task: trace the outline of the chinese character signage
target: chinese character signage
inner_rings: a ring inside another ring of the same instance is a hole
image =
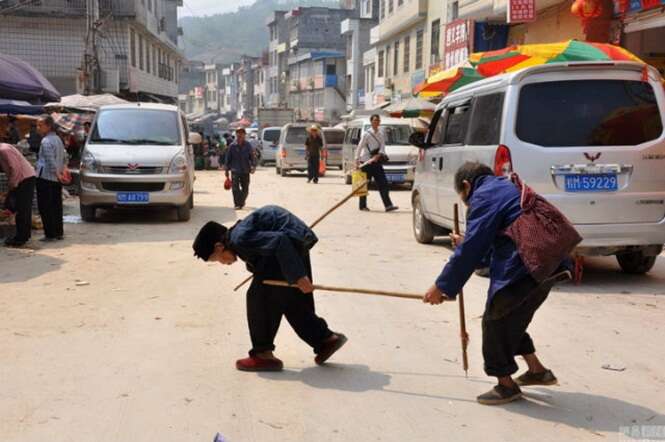
[[[508,23],[519,23],[532,22],[536,20],[536,9],[535,0],[509,0],[508,4],[507,19]]]
[[[463,20],[457,20],[446,24],[444,35],[444,70],[464,62],[467,59],[472,48],[473,35],[472,28],[473,25],[471,21]]]
[[[659,7],[665,5],[665,0],[614,0],[614,12],[615,16],[620,16],[627,13],[634,13]]]

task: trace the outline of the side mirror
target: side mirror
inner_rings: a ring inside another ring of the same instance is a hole
[[[195,132],[191,132],[189,133],[188,142],[190,144],[201,144],[203,140],[202,141],[202,137],[199,133]]]
[[[426,134],[421,132],[416,131],[411,134],[409,138],[409,142],[410,144],[419,148],[426,148],[430,147],[426,142],[425,140]]]

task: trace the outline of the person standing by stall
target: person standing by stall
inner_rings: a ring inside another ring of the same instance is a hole
[[[316,125],[312,125],[308,130],[309,134],[305,142],[308,165],[308,183],[313,182],[317,185],[319,178],[319,168],[322,150],[323,150],[323,140],[319,129]]]
[[[375,114],[370,117],[371,127],[363,134],[355,153],[356,164],[361,170],[367,174],[368,181],[373,179],[378,187],[386,212],[394,211],[398,209],[391,201],[389,193],[389,186],[382,163],[387,159],[385,148],[386,144],[384,134],[380,129],[381,120],[379,114]],[[359,209],[362,211],[368,211],[366,195],[359,198]]]
[[[38,207],[44,226],[45,237],[39,241],[47,242],[64,239],[63,220],[62,183],[66,157],[64,146],[60,137],[56,134],[53,117],[47,116],[39,120],[37,128],[42,137],[38,161],[36,165]]]
[[[8,177],[9,192],[7,196],[7,200],[12,201],[10,211],[16,214],[16,232],[15,236],[6,240],[5,245],[9,247],[21,247],[31,238],[32,218],[32,204],[35,186],[35,172],[31,165],[19,151],[11,145],[0,143],[0,168]]]

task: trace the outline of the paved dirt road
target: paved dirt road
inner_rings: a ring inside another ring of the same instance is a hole
[[[0,442],[88,441],[211,441],[218,431],[229,441],[407,441],[436,440],[567,441],[620,440],[620,426],[665,425],[665,324],[665,258],[661,258],[651,276],[638,277],[622,275],[612,259],[591,260],[583,286],[560,286],[539,311],[531,330],[542,360],[558,374],[560,387],[528,389],[528,400],[495,409],[476,404],[475,396],[493,386],[482,370],[480,327],[488,280],[473,277],[466,289],[468,326],[471,337],[469,379],[465,379],[461,366],[456,304],[428,307],[418,301],[317,293],[317,308],[334,330],[345,332],[351,341],[326,367],[316,367],[312,354],[284,321],[276,343],[287,368],[283,373],[257,375],[235,371],[234,360],[245,355],[249,345],[244,308],[244,293],[232,293],[232,287],[247,275],[242,265],[226,268],[193,260],[190,243],[197,229],[210,218],[229,224],[244,214],[231,211],[231,194],[222,190],[222,174],[207,172],[198,174],[195,212],[190,223],[176,223],[172,212],[109,213],[97,224],[66,224],[66,241],[23,251],[0,250],[0,354]],[[321,239],[313,254],[316,280],[320,283],[424,292],[450,254],[445,242],[430,246],[417,245],[412,238],[408,190],[392,194],[402,209],[397,213],[358,213],[355,200],[338,211],[316,229]],[[256,207],[271,203],[283,205],[309,222],[349,191],[337,173],[322,179],[320,185],[307,185],[302,177],[278,178],[270,168],[255,174],[249,206]],[[378,194],[371,194],[370,208],[380,208]],[[623,371],[603,370],[605,364]]]

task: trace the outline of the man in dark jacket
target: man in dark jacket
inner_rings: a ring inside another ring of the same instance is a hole
[[[231,265],[239,258],[245,262],[249,271],[255,275],[247,294],[247,314],[252,346],[249,357],[236,361],[236,369],[244,371],[278,371],[283,369],[283,363],[273,355],[274,341],[282,316],[286,318],[299,337],[312,347],[316,355],[315,362],[321,365],[346,343],[347,339],[344,335],[330,331],[325,320],[316,315],[313,295],[312,274],[309,251],[319,241],[315,234],[304,222],[288,211],[278,206],[266,206],[255,211],[229,229],[215,222],[208,222],[200,231],[193,245],[194,254],[205,261]],[[285,280],[297,287],[279,287],[264,285],[263,280]]]
[[[511,181],[502,177],[496,177],[489,167],[479,163],[468,162],[457,171],[455,178],[455,189],[468,207],[465,238],[452,236],[457,248],[435,283],[424,296],[424,303],[439,304],[445,300],[454,299],[475,270],[482,266],[489,253],[490,265],[490,283],[486,308],[482,321],[483,339],[483,355],[486,375],[498,377],[498,384],[493,389],[477,398],[478,402],[488,405],[498,405],[519,399],[523,396],[519,386],[556,384],[557,380],[552,372],[544,367],[536,356],[533,342],[526,331],[536,311],[547,297],[552,286],[551,281],[539,284],[532,278],[524,265],[512,240],[502,233],[509,226],[521,215],[520,193]],[[522,355],[528,365],[528,371],[514,381],[511,376],[519,369],[514,360],[515,355]]]
[[[249,191],[250,175],[254,173],[256,166],[256,159],[254,149],[250,143],[245,140],[246,133],[245,129],[241,128],[236,131],[237,140],[228,148],[225,160],[225,174],[228,179],[230,172],[232,179],[232,190],[235,209],[242,209],[245,205]]]

